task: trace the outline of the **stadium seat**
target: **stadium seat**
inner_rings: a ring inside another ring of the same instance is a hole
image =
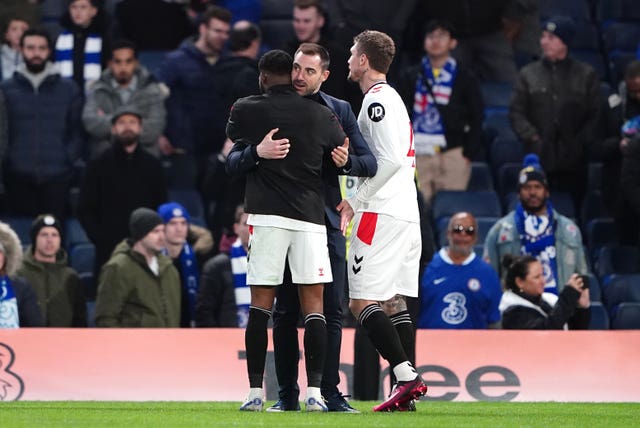
[[[510,163],[521,163],[524,156],[524,147],[521,141],[515,137],[497,136],[491,144],[489,152],[489,163],[493,171],[498,171],[503,164]]]
[[[582,50],[598,51],[600,49],[598,29],[593,23],[584,21],[584,22],[575,22],[575,34],[570,44],[570,47],[572,51],[577,49]]]
[[[73,246],[69,251],[69,266],[80,274],[93,273],[95,257],[95,246],[91,243],[80,243]]]
[[[476,217],[501,217],[502,213],[498,195],[495,191],[479,191],[475,192],[457,191],[440,191],[435,194],[432,205],[434,224],[438,223],[442,217],[449,217],[457,212],[464,211],[472,213]]]
[[[483,82],[481,85],[481,91],[486,113],[496,111],[508,112],[512,89],[512,84],[504,82]]]
[[[519,174],[522,168],[522,162],[508,162],[500,166],[496,172],[497,190],[503,199],[508,194],[517,190],[517,186]]]
[[[31,243],[30,233],[31,225],[35,217],[25,216],[6,216],[0,220],[10,225],[11,228],[15,231],[19,238],[23,249],[26,249]]]
[[[602,289],[598,277],[592,273],[587,274],[589,283],[590,301],[593,302],[602,302]]]
[[[611,329],[621,330],[622,329],[640,329],[640,303],[636,302],[624,302],[620,304],[611,320]]]
[[[619,242],[614,221],[612,217],[603,217],[601,218],[595,218],[589,221],[586,226],[586,241],[589,251],[597,253],[601,247],[605,245],[616,244]]]
[[[609,67],[608,67],[604,57],[600,51],[596,50],[577,49],[571,51],[571,55],[576,59],[580,61],[584,62],[592,66],[595,70],[600,80],[606,80],[608,76]]]
[[[486,145],[489,147],[491,142],[498,136],[513,138],[517,138],[516,137],[511,127],[507,111],[497,111],[486,109],[482,127],[483,127],[483,133]]]
[[[614,274],[609,276],[603,287],[603,301],[609,310],[612,315],[617,306],[624,302],[640,302],[640,274]]]
[[[610,327],[609,317],[606,308],[599,302],[593,302],[592,300],[590,307],[590,314],[591,316],[589,326],[589,330],[608,330]]]
[[[540,16],[541,20],[545,20],[554,15],[560,15],[571,16],[576,21],[591,21],[591,16],[590,7],[587,0],[540,0]]]
[[[472,162],[471,167],[471,174],[467,188],[467,191],[471,191],[494,190],[494,185],[492,175],[489,166],[486,162]]]
[[[635,52],[640,40],[640,23],[616,22],[608,26],[603,31],[602,36],[603,44],[606,54],[615,51]]]
[[[600,218],[608,216],[608,211],[604,204],[601,193],[597,192],[587,192],[582,202],[580,217],[580,224],[584,227],[594,218]]]
[[[596,5],[595,16],[597,21],[604,27],[611,22],[630,21],[640,22],[640,9],[637,0],[598,0]]]
[[[477,239],[477,245],[483,245],[487,234],[490,229],[495,223],[499,221],[500,217],[475,217],[478,224]],[[441,217],[438,221],[436,225],[437,226],[438,240],[439,248],[448,244],[446,234],[450,216],[446,217]]]
[[[78,219],[73,217],[69,218],[65,221],[64,229],[63,244],[66,250],[68,251],[74,246],[78,244],[90,243],[90,241]]]
[[[623,245],[604,245],[599,251],[597,258],[598,262],[596,267],[598,276],[604,279],[613,274],[627,274],[640,273],[640,249],[635,246]]]

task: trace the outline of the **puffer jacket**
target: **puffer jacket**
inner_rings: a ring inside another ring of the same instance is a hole
[[[181,298],[180,281],[179,275],[170,258],[163,255],[158,255],[159,272],[157,276],[150,270],[143,255],[133,250],[132,245],[125,239],[115,249],[110,260],[103,266],[100,276],[96,301],[96,310],[95,315],[97,327],[180,327]]]
[[[562,61],[554,62],[544,59],[532,63],[522,68],[515,83],[511,100],[509,116],[512,127],[518,138],[523,141],[526,152],[533,152],[540,156],[541,163],[547,173],[584,170],[589,147],[595,138],[595,127],[599,116],[600,102],[600,83],[595,70],[589,65],[568,57]]]
[[[29,246],[25,252],[23,265],[19,273],[30,283],[37,295],[39,306],[45,325],[49,327],[87,327],[87,320],[85,294],[83,285],[77,273],[68,266],[67,255],[64,249],[59,250],[54,263],[47,263],[36,260],[33,254],[33,247]]]
[[[164,102],[170,93],[166,84],[159,82],[144,66],[139,66],[135,73],[137,80],[137,87],[126,104],[135,108],[142,116],[142,131],[140,142],[143,148],[158,157],[160,153],[156,142],[164,130],[166,122],[166,113]],[[82,115],[82,119],[85,129],[91,137],[90,147],[93,156],[102,152],[109,146],[111,135],[111,120],[116,110],[124,105],[116,88],[112,86],[113,74],[110,69],[106,69],[99,80],[90,85]]]

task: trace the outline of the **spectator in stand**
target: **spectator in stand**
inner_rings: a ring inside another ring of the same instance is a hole
[[[165,175],[159,160],[141,148],[139,141],[143,125],[141,115],[134,108],[125,105],[115,112],[111,120],[112,145],[98,157],[89,162],[80,189],[78,204],[78,217],[89,238],[96,247],[96,253],[94,273],[97,279],[101,267],[109,258],[116,245],[127,236],[129,217],[134,209],[139,206],[154,208],[167,201],[167,191]]]
[[[129,238],[119,243],[110,259],[102,269],[96,304],[96,327],[144,327],[175,328],[180,326],[180,278],[170,258],[161,253],[164,243],[164,226],[162,218],[152,209],[141,207],[132,212],[129,221]]]
[[[424,40],[424,47],[426,54],[419,65],[415,65],[404,72],[399,91],[412,119],[419,186],[425,200],[429,202],[434,194],[440,190],[466,190],[471,173],[471,161],[481,149],[483,106],[479,85],[471,73],[457,62],[450,54],[457,44],[451,25],[444,21],[431,21],[427,24]]]
[[[32,245],[27,248],[24,255],[24,262],[19,274],[25,278],[32,286],[36,294],[44,325],[48,327],[87,327],[87,313],[84,286],[77,273],[68,266],[67,252],[61,247],[62,237],[62,224],[53,216],[46,213],[37,217],[33,222],[30,233]]]
[[[441,249],[427,267],[421,283],[421,307],[418,328],[448,329],[476,329],[499,328],[500,324],[499,302],[502,296],[500,281],[494,268],[475,255],[474,246],[477,241],[477,222],[472,214],[460,211],[451,217],[447,230],[448,246]]]
[[[38,304],[38,298],[30,284],[24,279],[16,275],[21,266],[23,257],[21,244],[17,235],[8,224],[0,222],[0,328],[37,327],[43,327],[44,325]]]
[[[637,214],[640,206],[636,201],[637,196],[633,190],[634,172],[629,166],[633,163],[637,151],[634,147],[640,140],[640,76],[640,60],[634,60],[625,68],[624,81],[620,83],[618,92],[608,97],[605,116],[606,121],[602,129],[606,131],[606,136],[598,143],[593,145],[591,155],[592,159],[603,163],[601,189],[604,205],[615,219],[619,238],[623,244],[633,245],[639,243],[640,225]],[[626,171],[624,181],[620,182],[622,170]]]
[[[191,223],[189,214],[183,206],[176,202],[168,202],[158,207],[158,213],[164,222],[165,246],[163,254],[169,257],[180,275],[181,291],[181,314],[180,327],[196,327],[196,301],[198,293],[201,269],[213,247],[213,240],[211,234],[207,229],[195,225]]]
[[[75,162],[79,159],[83,144],[80,117],[82,101],[77,85],[73,82],[62,78],[50,61],[51,47],[47,32],[36,29],[29,29],[22,35],[21,48],[25,63],[12,78],[1,83],[0,89],[3,93],[8,120],[8,147],[5,161],[8,208],[16,215],[35,216],[48,211],[61,221],[65,218],[70,184]]]
[[[502,325],[504,329],[537,329],[541,330],[562,329],[588,329],[590,318],[590,297],[588,287],[581,276],[575,273],[571,275],[559,295],[545,291],[545,281],[543,265],[534,257],[530,255],[516,256],[509,255],[504,256],[503,265],[507,271],[505,281],[505,290],[500,303],[500,311],[502,315]]]
[[[557,212],[549,199],[549,188],[545,174],[540,165],[538,157],[532,153],[524,157],[523,168],[520,172],[518,182],[518,201],[516,208],[492,226],[485,239],[483,256],[503,278],[506,272],[501,268],[501,260],[507,253],[515,256],[525,254],[534,256],[539,260],[544,268],[545,291],[559,294],[573,273],[588,274],[588,269],[580,231],[573,221]]]
[[[225,139],[225,128],[228,115],[222,97],[222,79],[223,47],[229,36],[231,17],[229,10],[213,6],[206,11],[198,28],[199,36],[196,42],[186,41],[175,51],[168,54],[160,68],[158,77],[170,87],[170,95],[167,101],[167,127],[165,135],[160,138],[160,150],[165,155],[183,153],[193,158],[197,168],[197,177],[201,177],[208,156],[219,151]]]
[[[323,91],[332,96],[348,101],[357,115],[362,99],[362,95],[356,86],[343,77],[348,74],[347,61],[349,57],[348,46],[339,44],[330,37],[328,25],[326,27],[326,12],[323,0],[294,0],[293,17],[292,23],[295,35],[294,39],[290,40],[285,49],[289,54],[294,55],[301,43],[316,43],[324,47],[328,52],[331,59],[329,70],[329,76],[323,84]]]
[[[250,236],[247,221],[248,216],[241,205],[236,207],[235,220],[233,227],[233,232],[236,238],[230,248],[229,253],[221,252],[207,262],[202,269],[200,284],[196,305],[196,327],[235,327],[246,328],[249,314],[250,298],[250,288],[246,282],[248,245]]]
[[[24,62],[20,47],[20,42],[22,35],[29,27],[28,21],[17,17],[10,20],[7,25],[4,34],[4,40],[0,49],[0,80],[6,80],[12,77],[14,73]]]
[[[164,130],[166,121],[166,113],[164,101],[169,96],[169,90],[165,84],[157,81],[153,75],[138,61],[138,51],[134,44],[126,40],[120,40],[113,43],[107,70],[103,72],[99,80],[90,84],[82,116],[85,129],[91,138],[90,147],[91,157],[95,157],[104,151],[110,145],[111,129],[111,119],[114,113],[123,105],[131,105],[142,115],[144,126],[140,139],[141,146],[155,156],[159,157],[158,139]]]
[[[595,138],[595,127],[598,122],[600,105],[600,84],[598,76],[592,66],[573,59],[569,54],[568,45],[574,36],[575,26],[571,18],[559,16],[550,19],[543,24],[543,31],[540,41],[543,58],[526,66],[520,72],[512,94],[509,115],[512,127],[519,139],[523,141],[526,151],[536,153],[547,171],[549,186],[552,191],[570,193],[573,197],[577,213],[586,189],[587,175],[587,152]]]
[[[56,40],[55,51],[55,60],[59,68],[62,77],[71,78],[75,81],[84,93],[88,83],[98,80],[101,76],[102,68],[106,62],[105,53],[109,52],[107,21],[99,0],[70,0],[67,13],[63,15],[60,22],[63,30]]]
[[[630,245],[635,245],[640,247],[640,116],[636,116],[634,120],[636,129],[633,137],[630,137],[623,155],[621,171],[620,191],[624,206],[627,213],[627,223],[619,225],[619,231],[624,229],[624,233],[621,237],[623,242]]]

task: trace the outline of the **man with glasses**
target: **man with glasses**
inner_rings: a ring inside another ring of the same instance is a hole
[[[529,154],[524,157],[523,167],[518,176],[518,201],[516,208],[492,226],[485,240],[483,257],[502,276],[501,263],[505,254],[516,255],[527,254],[535,257],[543,264],[545,280],[545,291],[558,295],[573,273],[588,274],[588,269],[580,231],[577,225],[570,219],[556,212],[549,198],[549,187],[546,176],[540,165],[538,155]]]
[[[420,298],[421,304],[418,328],[451,329],[483,329],[500,327],[500,318],[499,305],[502,294],[500,281],[494,269],[475,254],[474,247],[477,241],[477,222],[472,214],[465,212],[458,212],[451,217],[447,230],[448,246],[442,248],[434,257],[427,267],[421,283]]]

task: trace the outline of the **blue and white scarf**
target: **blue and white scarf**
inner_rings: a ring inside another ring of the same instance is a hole
[[[550,201],[547,201],[547,211],[546,216],[538,216],[527,213],[519,201],[515,210],[515,220],[521,243],[521,253],[531,255],[537,258],[542,263],[545,282],[545,291],[558,295],[557,278],[557,269],[555,243],[555,219],[553,213],[553,207]]]
[[[18,303],[9,277],[5,275],[0,278],[0,328],[18,328],[19,324]]]
[[[457,73],[457,63],[451,56],[446,62],[436,78],[428,57],[426,55],[422,61],[422,74],[417,78],[412,118],[416,155],[432,155],[446,146],[443,123],[437,105],[448,105]]]
[[[199,287],[199,277],[198,266],[194,251],[186,241],[179,256],[181,267],[182,285],[186,288],[188,299],[188,305],[190,325],[195,327],[195,310],[197,295]]]
[[[235,298],[237,310],[238,327],[246,328],[248,321],[251,298],[250,287],[246,284],[247,262],[247,253],[243,246],[240,237],[232,245],[230,252],[231,266],[233,277],[235,292]]]
[[[101,65],[102,37],[96,34],[89,34],[86,39],[84,49],[84,71],[83,76],[85,82],[95,81],[100,78],[102,70]],[[68,31],[64,31],[58,38],[56,42],[55,53],[55,57],[61,77],[72,78],[74,70],[73,62],[74,34]]]

